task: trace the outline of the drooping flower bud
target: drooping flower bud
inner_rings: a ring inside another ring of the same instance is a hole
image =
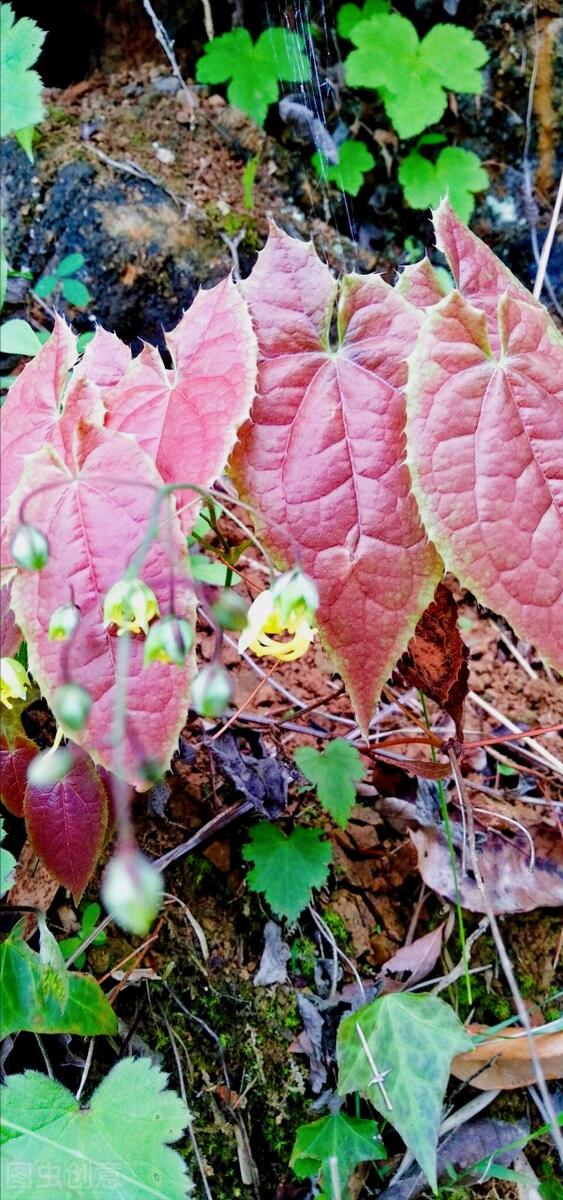
[[[92,698],[87,690],[75,682],[70,682],[59,687],[54,695],[53,708],[56,719],[60,725],[76,732],[82,729],[88,718],[92,705]]]
[[[147,933],[159,910],[162,901],[163,887],[160,873],[140,851],[134,849],[118,851],[110,861],[104,874],[101,892],[104,905],[123,929],[130,933],[142,936]]]
[[[127,631],[133,633],[143,632],[147,635],[150,621],[160,614],[158,601],[153,591],[140,578],[129,580],[120,578],[108,591],[104,600],[104,622],[106,626],[114,624],[118,627],[118,635]]]
[[[212,613],[219,626],[225,629],[239,632],[245,628],[247,618],[248,606],[243,597],[230,588],[224,590],[212,606]]]
[[[49,639],[53,641],[65,641],[69,639],[75,631],[80,621],[80,610],[73,602],[67,602],[57,607],[52,614],[49,621],[48,634]]]
[[[67,747],[54,750],[50,749],[37,754],[31,761],[27,770],[27,783],[36,787],[50,787],[64,778],[74,765],[75,759],[72,753]]]
[[[144,648],[144,667],[155,661],[167,663],[173,663],[179,666],[183,665],[194,641],[193,629],[187,620],[179,618],[172,614],[159,619],[150,626]]]
[[[199,715],[212,719],[221,717],[230,702],[232,691],[229,676],[225,668],[217,664],[210,664],[202,668],[193,681],[191,689],[191,705]]]
[[[311,624],[319,604],[319,597],[318,590],[314,582],[297,567],[282,574],[272,585],[271,590],[275,611],[278,613],[283,626],[291,630],[303,619]]]
[[[15,562],[21,567],[28,570],[40,570],[46,565],[49,555],[49,548],[47,540],[41,531],[28,524],[21,524],[17,529],[10,543],[10,552]]]
[[[26,700],[26,690],[31,686],[29,678],[25,669],[17,659],[10,657],[0,657],[0,700],[8,709],[12,708],[11,699]]]

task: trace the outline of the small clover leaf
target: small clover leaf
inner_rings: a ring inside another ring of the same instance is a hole
[[[293,922],[310,901],[313,888],[321,887],[326,881],[332,854],[330,844],[322,839],[318,830],[298,827],[287,837],[277,826],[263,821],[250,830],[250,842],[243,849],[243,859],[255,863],[247,878],[251,890],[263,893],[274,913]]]
[[[336,1200],[328,1164],[330,1159],[336,1159],[338,1180],[340,1189],[339,1194],[343,1199],[348,1195],[347,1184],[356,1166],[362,1162],[371,1161],[385,1157],[385,1151],[380,1139],[376,1122],[368,1119],[350,1117],[341,1113],[334,1113],[313,1122],[299,1126],[290,1161],[290,1165],[298,1178],[302,1179],[322,1173],[322,1185],[329,1200]]]
[[[476,154],[458,147],[449,147],[442,149],[435,163],[431,162],[415,148],[401,163],[399,169],[399,180],[403,188],[405,198],[412,208],[421,209],[429,207],[436,208],[444,194],[448,193],[453,208],[466,223],[474,210],[474,193],[485,190],[488,185],[488,175]]]
[[[254,44],[247,29],[238,28],[214,39],[205,45],[203,55],[196,64],[196,77],[199,83],[228,83],[227,95],[230,103],[246,112],[259,124],[264,124],[269,106],[279,99],[279,80],[290,82],[310,81],[312,69],[305,53],[303,40],[297,33],[281,28],[271,28],[264,31]]]
[[[412,137],[441,118],[447,103],[446,89],[477,94],[482,91],[483,81],[479,70],[489,58],[486,49],[467,28],[451,25],[437,25],[421,42],[413,24],[406,18],[394,13],[378,13],[351,26],[349,35],[356,47],[346,59],[346,80],[352,86],[378,88],[390,120],[401,138]]]
[[[318,174],[321,178],[334,183],[342,190],[353,196],[357,195],[364,182],[364,175],[375,166],[375,159],[362,141],[347,140],[339,146],[339,163],[330,165],[324,155],[319,150],[314,154],[311,161]]]
[[[312,747],[301,747],[296,750],[294,756],[296,764],[309,781],[316,785],[318,801],[343,829],[348,821],[356,796],[355,782],[364,779],[365,770],[359,751],[349,742],[343,739],[334,739],[320,752]]]

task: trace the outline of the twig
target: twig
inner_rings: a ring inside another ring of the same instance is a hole
[[[528,1047],[538,1087],[552,1126],[552,1136],[559,1155],[563,1164],[563,1136],[559,1128],[553,1101],[545,1080],[532,1031],[532,1026],[528,1010],[522,999],[515,976],[486,887],[481,871],[476,844],[476,834],[472,808],[464,790],[464,783],[456,753],[450,747],[448,754],[460,802],[464,806],[466,813],[469,852],[476,885],[479,891],[484,909],[489,921],[500,963],[511,993],[521,1023],[528,1036]]]
[[[192,93],[184,81],[181,71],[174,53],[173,44],[164,26],[157,16],[149,0],[142,0],[144,8],[152,23],[157,40],[161,45],[169,62],[174,76],[178,82],[186,100],[187,105],[193,110],[194,106],[194,101]]]
[[[269,679],[279,664],[275,660],[273,664],[265,675],[258,683],[242,704],[226,723],[219,728],[210,738],[210,742],[213,742],[223,735],[230,726],[236,722],[242,712],[251,702]]]
[[[537,673],[531,666],[518,649],[518,648],[505,633],[500,631],[500,640],[530,678],[536,680],[538,677]]]
[[[364,1033],[359,1023],[357,1021],[355,1027],[367,1060],[373,1075],[367,1086],[377,1086],[380,1088],[385,1105],[389,1111],[393,1111],[393,1105],[386,1090],[384,1083],[386,1076],[390,1073],[390,1069],[380,1072],[376,1064]]]
[[[163,1009],[161,1009],[161,1014],[166,1026],[176,1064],[180,1092],[188,1114],[188,1130],[198,1168],[207,1200],[213,1200],[213,1196],[209,1186],[204,1164],[195,1135],[193,1120],[188,1104],[184,1076],[176,1041],[173,1030]]]
[[[539,743],[523,731],[519,730],[517,725],[504,715],[492,705],[473,691],[468,691],[468,698],[480,707],[492,717],[514,733],[521,733],[521,740],[529,746],[535,752],[536,756],[540,758],[559,774],[563,776],[563,764]]]
[[[213,40],[215,36],[214,26],[210,0],[202,0],[202,4],[204,17],[204,24],[206,35],[209,41]]]
[[[542,291],[546,275],[547,267],[563,202],[563,172],[561,173],[557,195],[550,224],[542,249],[537,273],[533,291],[534,298],[539,299]]]

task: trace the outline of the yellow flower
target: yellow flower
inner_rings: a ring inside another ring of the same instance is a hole
[[[148,632],[149,623],[153,617],[160,615],[158,601],[153,591],[140,579],[121,579],[110,588],[105,597],[104,604],[104,620],[106,627],[111,624],[118,625],[118,636],[127,631],[133,633]]]
[[[241,635],[238,645],[239,652],[249,649],[258,656],[271,656],[283,662],[292,661],[300,657],[306,652],[313,640],[316,632],[302,616],[289,614],[284,621],[277,610],[272,592],[268,589],[257,596],[249,609],[246,628]],[[292,635],[287,641],[277,641],[272,635],[288,634]]]
[[[11,657],[0,657],[0,700],[8,709],[12,709],[11,699],[26,700],[26,689],[31,686],[27,673],[22,665],[15,659]]]

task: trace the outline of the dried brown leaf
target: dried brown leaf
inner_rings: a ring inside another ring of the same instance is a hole
[[[457,625],[457,604],[450,591],[443,583],[439,583],[433,600],[421,617],[406,652],[399,661],[396,671],[406,685],[419,689],[441,706],[454,720],[458,738],[463,741],[463,707],[468,688],[468,652],[461,638]]]
[[[535,1083],[535,1074],[530,1052],[529,1040],[520,1028],[506,1029],[501,1036],[494,1036],[480,1043],[471,1051],[455,1056],[450,1070],[456,1079],[467,1080],[471,1077],[471,1085],[481,1090],[522,1088]],[[563,1078],[563,1033],[536,1033],[534,1035],[534,1045],[546,1080]],[[487,1032],[487,1026],[471,1025],[467,1028],[470,1035]],[[483,1069],[479,1070],[482,1063]]]

